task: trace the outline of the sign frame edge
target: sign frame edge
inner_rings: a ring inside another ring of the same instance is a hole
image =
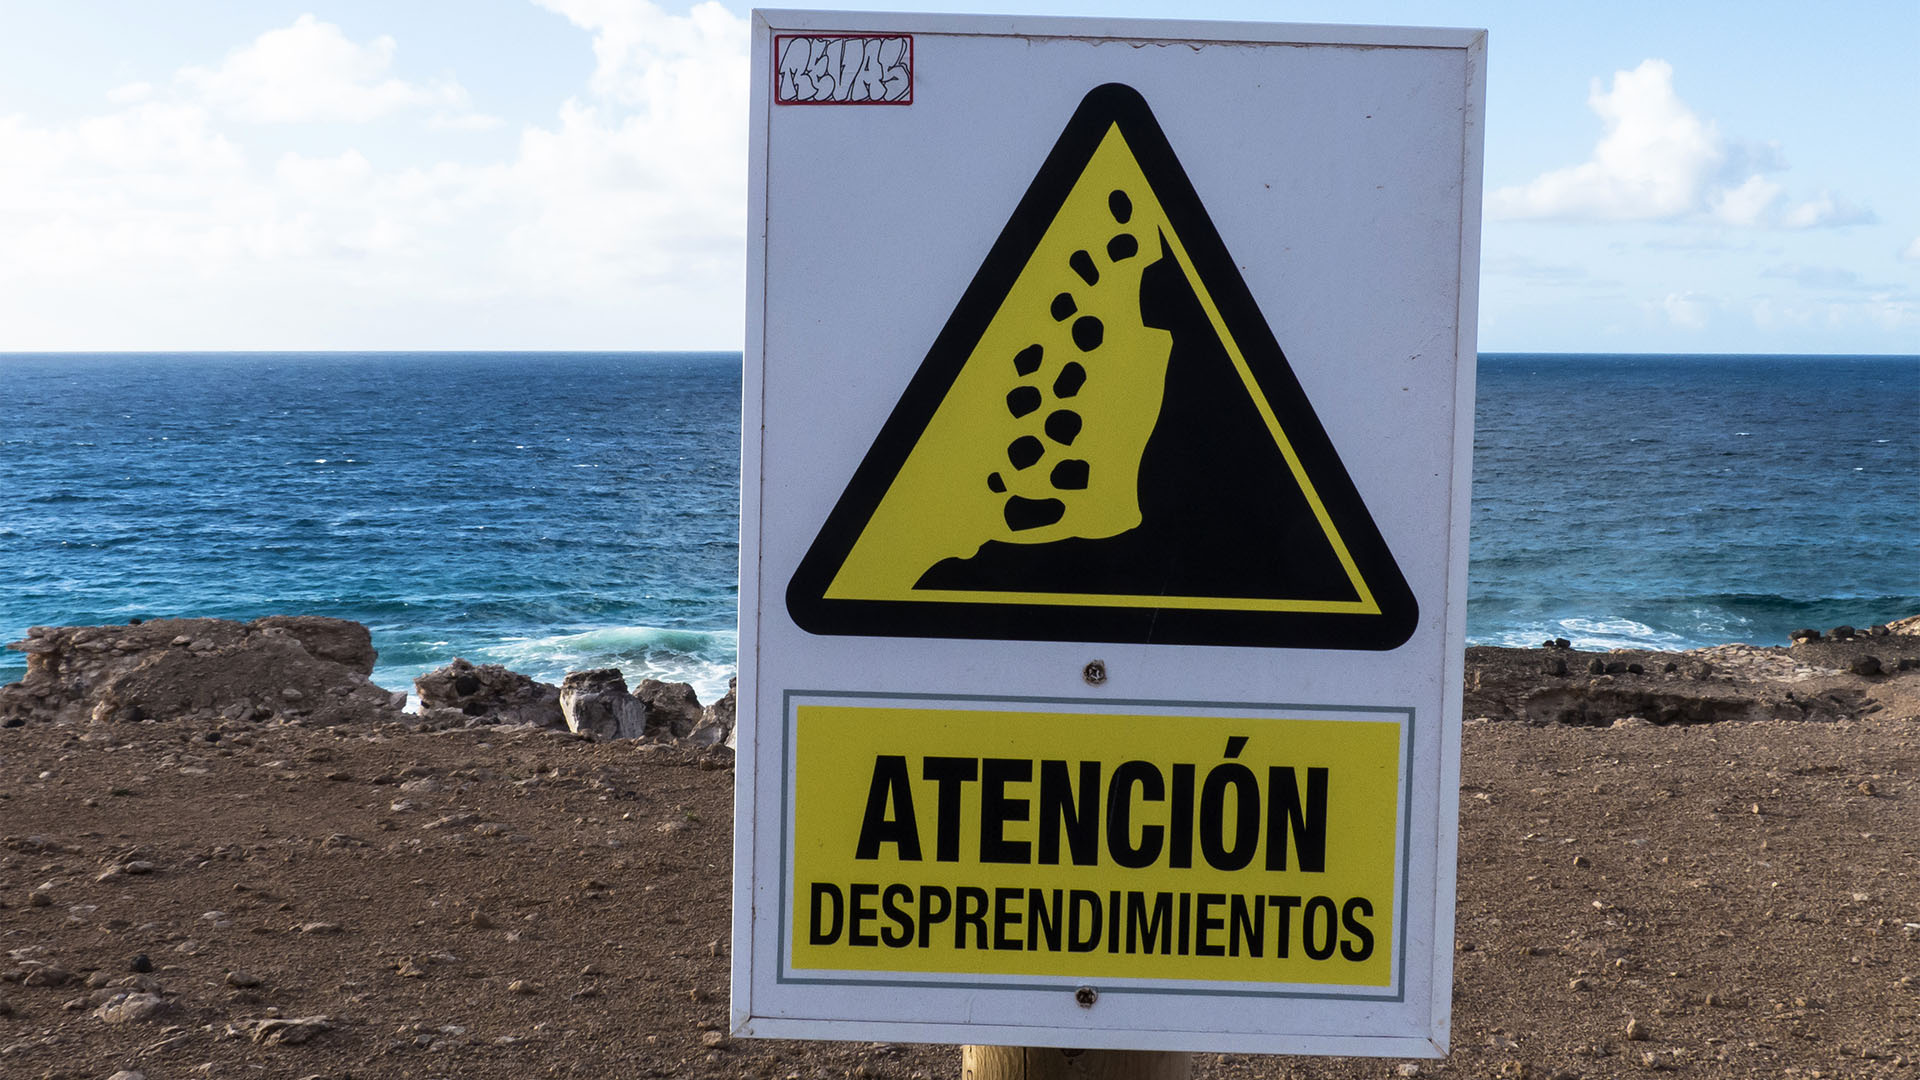
[[[764,422],[766,256],[770,86],[772,26],[761,10],[750,12],[750,88],[748,143],[747,269],[745,284],[745,329],[742,368],[742,441],[740,463],[739,579],[737,584],[735,730],[729,1005],[729,1032],[737,1037],[757,1035],[753,1005],[755,910],[753,866],[757,816],[757,745],[761,725],[757,724],[758,608],[761,576],[761,459],[765,448],[759,433]]]
[[[773,32],[889,31],[976,36],[1149,38],[1167,41],[1418,48],[1464,53],[1460,237],[1455,338],[1454,459],[1450,486],[1441,703],[1434,918],[1430,998],[1433,1010],[1425,1035],[1312,1036],[1180,1031],[1150,1032],[1161,1040],[1129,1046],[1124,1038],[1104,1044],[1117,1049],[1165,1049],[1167,1036],[1194,1050],[1415,1057],[1444,1057],[1449,1041],[1457,872],[1459,775],[1474,380],[1484,141],[1486,31],[1450,28],[1353,26],[1212,21],[919,14],[874,12],[755,9],[752,13],[753,53],[749,172],[748,349],[743,385],[743,431],[754,440],[754,459],[742,447],[742,554],[751,528],[754,565],[741,564],[740,655],[758,666],[758,602],[781,591],[761,589],[761,444],[764,398],[767,202],[770,88],[765,81]],[[1003,1041],[1034,1045],[1089,1045],[1084,1036],[1056,1029],[906,1021],[843,1020],[754,1014],[752,977],[754,797],[751,790],[760,733],[759,689],[742,663],[739,697],[751,742],[740,745],[749,760],[736,763],[732,1029],[738,1035],[818,1039],[930,1041]]]

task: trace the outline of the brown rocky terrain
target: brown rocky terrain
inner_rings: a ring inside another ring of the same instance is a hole
[[[732,756],[703,711],[669,686],[644,689],[644,720],[599,676],[573,692],[643,737],[607,739],[544,721],[499,724],[481,690],[493,684],[520,709],[546,696],[478,668],[445,674],[461,701],[409,716],[364,679],[373,659],[345,623],[261,620],[250,624],[49,630],[31,639],[29,678],[0,692],[0,886],[0,1077],[217,1077],[738,1076],[795,1079],[957,1075],[953,1047],[733,1040],[726,1036]],[[1470,649],[1463,751],[1453,1054],[1445,1062],[1198,1055],[1197,1077],[1899,1077],[1920,1077],[1920,635],[1892,633],[1768,649],[1731,646],[1682,654]]]

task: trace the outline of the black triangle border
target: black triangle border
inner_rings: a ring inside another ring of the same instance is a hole
[[[1408,641],[1417,626],[1419,606],[1204,206],[1143,97],[1129,85],[1109,82],[1090,91],[1077,107],[791,578],[785,596],[789,614],[802,629],[820,635],[1133,643],[1390,651]],[[963,602],[827,599],[828,587],[1108,129],[1117,123],[1282,427],[1378,606],[1380,614],[1354,614]]]

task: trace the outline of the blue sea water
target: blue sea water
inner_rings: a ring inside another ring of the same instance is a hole
[[[1585,647],[1685,648],[1732,642],[1780,645],[1795,627],[1864,626],[1920,612],[1920,357],[1488,355],[1481,358],[1478,375],[1468,633],[1477,643],[1530,645],[1559,636]]]
[[[711,702],[734,670],[740,371],[739,353],[251,354],[0,355],[0,640],[17,640],[29,625],[105,623],[170,615],[326,614],[368,623],[381,656],[374,681],[394,689],[457,655],[556,681],[568,670],[617,665],[629,676],[689,681]],[[1529,644],[1562,635],[1585,647],[1782,643],[1793,627],[1867,624],[1920,610],[1920,358],[1489,356],[1479,366],[1469,637],[1479,643]],[[23,658],[2,653],[0,683],[21,677]]]
[[[374,682],[396,690],[457,655],[557,682],[567,669],[618,665],[628,674],[692,682],[705,702],[722,695],[735,663],[740,362],[737,354],[361,354],[0,356],[0,636],[16,641],[29,624],[83,624],[180,615],[250,618],[273,613],[319,613],[368,623],[380,656]],[[0,682],[19,678],[22,657],[0,658]]]

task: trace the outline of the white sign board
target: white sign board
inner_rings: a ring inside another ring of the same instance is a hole
[[[1480,31],[761,11],[754,18],[732,1025],[738,1034],[1021,1045],[1432,1056],[1447,1047],[1472,410],[1484,40]]]

